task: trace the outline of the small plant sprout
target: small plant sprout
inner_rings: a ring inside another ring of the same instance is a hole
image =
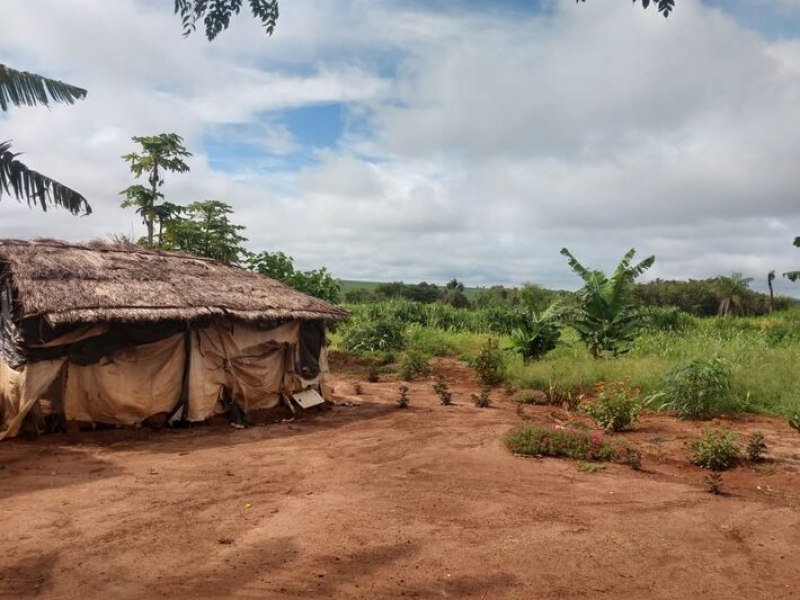
[[[450,391],[447,383],[443,376],[439,375],[436,381],[433,385],[434,392],[439,396],[441,405],[448,406],[452,405],[452,394]]]
[[[479,394],[473,394],[472,397],[474,403],[476,407],[482,408],[486,408],[490,407],[492,403],[490,394],[492,389],[487,385],[483,385]]]
[[[800,433],[800,413],[797,413],[792,416],[788,421],[789,425],[799,433]]]
[[[704,482],[706,483],[708,492],[717,495],[722,495],[722,476],[720,472],[715,470],[710,473],[704,478]]]
[[[477,377],[481,384],[487,386],[493,386],[502,382],[504,378],[504,365],[502,352],[494,339],[488,338],[487,342],[481,348],[478,355],[475,359],[473,367]]]
[[[763,455],[767,450],[764,434],[760,430],[752,433],[748,439],[748,442],[745,450],[748,460],[755,462],[763,461]]]
[[[362,395],[363,393],[363,387],[360,382],[354,382],[353,387],[353,391],[355,395]]]
[[[367,381],[371,383],[375,383],[379,381],[379,373],[378,369],[377,364],[371,363],[368,368],[366,377]]]
[[[405,385],[400,385],[399,388],[400,395],[397,401],[398,408],[404,409],[409,406],[409,398],[408,394],[409,388]]]

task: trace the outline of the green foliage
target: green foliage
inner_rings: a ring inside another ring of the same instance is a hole
[[[135,207],[147,229],[146,239],[148,247],[154,247],[155,225],[159,218],[158,202],[165,197],[159,190],[164,185],[164,172],[183,173],[190,170],[184,159],[193,155],[184,147],[182,137],[174,133],[164,133],[152,136],[135,136],[131,139],[141,146],[141,152],[131,152],[122,157],[130,166],[131,171],[137,179],[146,174],[149,187],[138,184],[131,185],[120,193],[125,196],[122,208]]]
[[[768,450],[763,432],[757,431],[750,435],[745,449],[745,453],[748,459],[753,462],[757,462],[763,460],[763,454]]]
[[[674,306],[649,306],[642,309],[640,313],[643,320],[644,330],[651,332],[682,332],[692,327],[694,322],[689,314]]]
[[[585,402],[580,404],[580,408],[597,422],[600,426],[609,431],[617,432],[629,429],[638,418],[643,407],[643,403],[636,393],[632,392],[624,382],[613,382],[608,384],[598,383],[596,387],[597,396],[595,402]]]
[[[522,356],[523,362],[527,363],[532,360],[537,360],[555,348],[561,337],[562,321],[566,311],[558,304],[552,304],[543,311],[538,312],[527,302],[526,308],[520,312],[518,324],[516,328],[512,330],[510,336],[511,348]]]
[[[409,349],[402,355],[400,370],[400,377],[406,381],[410,381],[417,377],[424,377],[430,374],[430,366],[429,357],[416,349]]]
[[[473,403],[479,408],[487,408],[492,405],[491,394],[491,387],[487,385],[483,385],[480,390],[479,394],[472,394]]]
[[[724,471],[737,465],[742,459],[742,453],[737,443],[738,437],[736,433],[731,431],[723,431],[706,428],[700,438],[688,442],[689,459],[692,464],[715,471]]]
[[[247,255],[245,263],[248,269],[258,273],[282,282],[297,290],[335,304],[340,301],[341,282],[331,276],[325,267],[309,271],[297,271],[294,266],[294,259],[282,252],[263,252]]]
[[[623,438],[609,439],[600,433],[571,428],[561,429],[527,426],[508,435],[503,442],[512,453],[540,457],[558,457],[586,461],[611,462],[631,465],[637,469],[641,464],[641,454]]]
[[[397,401],[397,407],[403,409],[409,406],[410,399],[408,395],[409,388],[405,385],[400,385],[399,388],[400,395]]]
[[[721,295],[718,311],[718,316],[740,316],[746,314],[745,299],[750,291],[748,287],[753,278],[745,278],[740,272],[735,272],[728,276],[721,276],[717,278],[715,283]]]
[[[20,155],[11,151],[11,141],[0,142],[0,198],[4,195],[13,195],[18,201],[25,200],[29,206],[39,205],[44,211],[53,206],[65,208],[75,215],[82,213],[87,215],[92,212],[87,200],[78,192],[28,167],[16,158]],[[86,90],[63,82],[43,77],[37,74],[19,71],[0,63],[0,110],[5,113],[11,104],[30,106],[42,105],[49,106],[50,102],[73,104],[77,100],[85,98]]]
[[[652,266],[655,260],[653,255],[632,266],[631,262],[636,252],[633,248],[626,253],[613,273],[609,276],[598,270],[590,271],[580,264],[567,249],[563,248],[560,253],[567,257],[568,263],[574,272],[581,277],[585,285],[578,293],[579,306],[571,323],[594,358],[607,355],[616,356],[627,351],[641,325],[641,316],[633,307],[631,288],[634,280]]]
[[[452,404],[452,394],[449,389],[449,387],[445,379],[442,375],[439,375],[433,385],[434,393],[439,397],[441,405],[448,406]]]
[[[187,36],[194,32],[198,21],[202,21],[205,31],[206,38],[211,41],[230,25],[231,16],[239,14],[244,0],[175,0],[174,11],[180,17],[183,29],[183,35]],[[248,0],[252,15],[259,21],[269,36],[273,34],[279,14],[278,0]]]
[[[359,316],[349,318],[342,328],[341,346],[346,352],[359,353],[390,350],[398,350],[403,348],[404,344],[402,325],[399,321],[391,319],[370,320]]]
[[[709,359],[696,359],[681,363],[667,373],[664,382],[662,409],[674,411],[680,418],[706,419],[734,407],[732,373],[727,363],[717,357]]]
[[[489,337],[486,342],[481,348],[472,365],[478,379],[484,386],[493,386],[503,382],[503,377],[504,365],[502,353],[496,341]]]
[[[158,221],[164,224],[164,230],[159,236],[161,248],[176,250],[200,256],[204,256],[230,264],[238,263],[245,251],[241,244],[247,239],[238,234],[245,227],[232,224],[228,216],[233,212],[228,204],[217,201],[209,200],[190,204],[184,209],[178,209],[184,216],[167,217],[162,214]],[[160,208],[165,208],[163,204]]]

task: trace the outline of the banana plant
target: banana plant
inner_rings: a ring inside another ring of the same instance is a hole
[[[636,334],[643,324],[639,311],[635,309],[630,288],[634,280],[650,268],[655,261],[655,256],[649,256],[637,264],[631,265],[636,249],[630,249],[610,276],[599,270],[590,270],[585,267],[571,254],[567,248],[563,248],[560,253],[565,256],[571,269],[583,280],[584,286],[578,292],[578,307],[574,310],[570,324],[576,330],[594,358],[605,356],[615,356],[627,352]]]
[[[517,325],[511,332],[510,337],[511,346],[509,349],[520,354],[526,364],[532,360],[538,360],[556,347],[560,340],[564,319],[567,312],[566,308],[555,302],[542,311],[538,311],[532,306],[527,306],[519,313]]]

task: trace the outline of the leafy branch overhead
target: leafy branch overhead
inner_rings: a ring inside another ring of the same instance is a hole
[[[793,282],[797,282],[800,278],[800,271],[792,271],[784,273],[783,272],[783,276],[787,278]],[[800,235],[794,239],[793,245],[800,248]]]
[[[79,193],[56,181],[28,167],[16,158],[21,154],[11,152],[11,141],[0,142],[0,198],[4,195],[12,195],[18,200],[25,200],[30,206],[38,205],[44,210],[51,206],[57,206],[65,208],[74,214],[88,214],[92,212],[87,200]],[[84,89],[52,79],[48,79],[36,74],[13,69],[0,63],[0,109],[5,113],[10,105],[19,106],[49,105],[50,102],[72,104],[77,100],[85,98],[87,93]]]
[[[218,34],[229,27],[232,16],[240,13],[244,0],[175,0],[174,12],[180,16],[185,37],[195,31],[198,21],[204,24],[206,38],[210,41],[214,40]],[[278,0],[247,0],[253,17],[259,20],[268,35],[272,35],[279,17]]]
[[[666,19],[674,9],[675,4],[675,0],[642,0],[642,4],[643,8],[647,9],[651,3],[657,6],[658,10]],[[585,2],[585,0],[575,0],[581,2]],[[633,0],[634,4],[638,0]]]

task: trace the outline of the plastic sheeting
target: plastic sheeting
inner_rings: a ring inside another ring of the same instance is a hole
[[[296,370],[301,322],[295,321],[266,330],[250,325],[224,320],[217,320],[205,326],[190,329],[190,344],[184,344],[184,333],[175,334],[155,342],[117,349],[97,363],[85,365],[67,361],[63,396],[64,415],[67,420],[92,421],[114,424],[133,424],[159,413],[171,413],[180,403],[188,350],[189,359],[187,385],[187,418],[192,421],[201,421],[226,410],[221,401],[224,393],[246,411],[275,407],[283,394],[289,394],[320,381],[319,377],[312,379],[301,378]],[[0,438],[16,435],[26,414],[59,375],[66,359],[32,362],[17,371],[0,361],[0,423],[6,422],[7,428]],[[319,359],[324,372],[327,366],[323,346]]]
[[[5,422],[5,429],[0,431],[0,440],[17,435],[24,419],[34,404],[47,390],[53,382],[57,378],[64,363],[64,359],[48,361],[42,361],[28,365],[18,370],[9,367],[0,359],[0,423]]]

